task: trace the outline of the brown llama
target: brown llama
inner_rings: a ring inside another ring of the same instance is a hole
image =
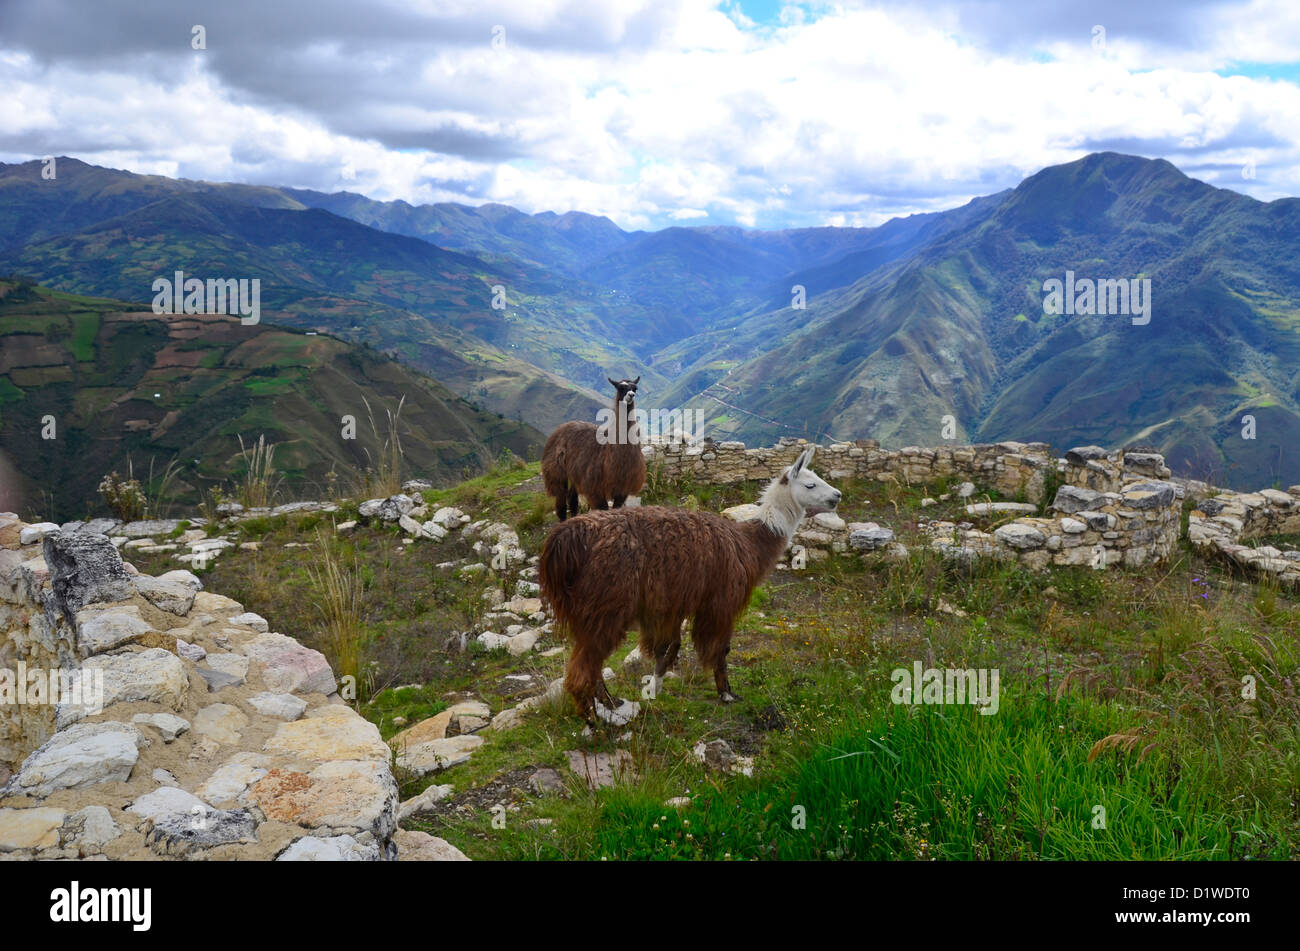
[[[605,419],[600,425],[583,421],[569,421],[558,427],[547,440],[542,457],[541,472],[547,494],[556,499],[555,510],[560,521],[578,513],[579,493],[585,499],[589,510],[605,510],[611,500],[614,508],[621,508],[627,497],[640,493],[646,477],[646,465],[635,415],[635,396],[640,377],[633,380],[609,381],[616,389],[611,421]]]
[[[693,618],[692,639],[701,664],[714,672],[716,689],[723,703],[735,701],[728,679],[726,660],[736,620],[747,605],[753,589],[771,572],[807,511],[829,511],[837,505],[842,495],[809,468],[813,452],[811,446],[765,488],[756,519],[740,523],[712,513],[662,507],[646,507],[590,512],[554,526],[543,544],[539,568],[541,596],[573,642],[564,685],[589,724],[599,712],[596,701],[614,711],[621,703],[610,695],[602,677],[602,666],[632,626],[639,628],[641,656],[657,660],[649,695],[657,695],[662,679],[678,655],[684,619]]]

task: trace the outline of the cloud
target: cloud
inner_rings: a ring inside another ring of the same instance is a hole
[[[1250,75],[1222,75],[1241,65],[1294,62],[1300,49],[1300,14],[1284,1],[1221,2],[907,3],[788,4],[760,23],[736,4],[691,0],[426,0],[360,5],[338,0],[185,4],[162,0],[77,4],[67,0],[25,0],[2,7],[0,22],[0,156],[12,161],[59,153],[142,172],[361,192],[383,200],[505,202],[529,211],[578,209],[609,216],[625,228],[656,227],[679,221],[779,227],[879,221],[893,215],[945,208],[1009,186],[1042,167],[1107,148],[1166,158],[1198,177],[1267,199],[1300,192],[1300,87],[1253,68]],[[191,27],[205,26],[207,50],[191,49]],[[1104,44],[1094,42],[1094,26],[1105,27]],[[1253,161],[1254,179],[1239,173]]]

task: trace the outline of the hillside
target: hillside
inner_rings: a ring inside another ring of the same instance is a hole
[[[788,308],[755,318],[756,325],[786,330],[748,341],[757,351],[702,365],[676,385],[672,397],[682,401],[716,395],[727,402],[716,422],[721,432],[752,441],[790,433],[870,434],[892,445],[925,444],[940,438],[943,416],[955,416],[957,439],[1037,438],[1060,444],[1145,442],[1163,450],[1176,470],[1233,485],[1288,483],[1300,478],[1300,370],[1300,200],[1286,199],[1267,204],[1189,179],[1167,163],[1107,153],[1042,171],[961,226],[895,264],[813,302],[800,322],[790,322]],[[1138,326],[1127,316],[1045,315],[1043,281],[1064,278],[1067,270],[1089,278],[1150,278],[1152,318]],[[1245,414],[1256,417],[1256,439],[1240,438]]]
[[[126,476],[129,459],[139,479],[147,475],[151,460],[157,476],[173,458],[179,467],[170,493],[178,503],[197,503],[203,490],[231,481],[242,473],[239,437],[249,446],[262,436],[276,445],[274,461],[288,496],[324,495],[331,469],[343,488],[362,479],[364,469],[376,467],[389,432],[386,410],[396,411],[403,396],[399,433],[409,472],[443,484],[480,471],[505,450],[525,458],[539,454],[542,435],[527,425],[475,407],[440,384],[379,353],[327,336],[212,316],[158,316],[121,301],[79,297],[9,280],[0,282],[0,443],[11,467],[23,475],[20,489],[25,505],[68,520],[96,509],[96,485],[112,469]],[[342,439],[344,415],[356,417],[356,439]],[[56,439],[41,439],[43,416],[55,419]]]

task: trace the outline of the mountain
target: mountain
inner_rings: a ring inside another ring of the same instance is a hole
[[[799,324],[794,332],[743,341],[754,348],[732,362],[718,361],[677,382],[669,399],[710,404],[718,433],[759,441],[790,433],[850,438],[866,433],[891,445],[927,444],[941,437],[945,415],[954,417],[957,440],[1042,439],[1058,445],[1144,443],[1161,449],[1176,469],[1233,484],[1294,483],[1300,473],[1300,340],[1300,200],[1286,199],[1265,203],[1188,178],[1168,163],[1105,152],[1041,171],[995,202],[985,203],[965,223],[855,283],[822,296],[794,321],[789,307],[751,318],[750,325]],[[1137,325],[1129,315],[1044,314],[1044,281],[1065,279],[1067,270],[1090,280],[1150,280],[1150,323]],[[1247,415],[1255,419],[1255,439],[1242,438]]]
[[[357,194],[173,180],[103,169],[60,158],[58,184],[40,179],[40,163],[0,167],[0,267],[68,292],[148,300],[151,279],[178,269],[263,280],[268,322],[329,332],[395,356],[481,405],[548,431],[564,419],[589,417],[607,400],[605,377],[640,373],[643,407],[704,409],[712,434],[762,442],[790,434],[822,438],[874,437],[892,446],[952,439],[1045,439],[1058,445],[1147,443],[1163,451],[1176,469],[1237,485],[1300,480],[1300,462],[1289,447],[1299,431],[1297,200],[1264,203],[1190,179],[1167,162],[1100,152],[1035,174],[1015,188],[946,211],[893,220],[875,228],[808,228],[765,232],[726,227],[676,227],[654,232],[623,231],[606,218],[577,212],[528,214],[506,206],[378,202]],[[1044,283],[1069,273],[1091,280],[1151,281],[1152,322],[1134,325],[1127,317],[1044,312]],[[506,305],[489,304],[499,288]]]
[[[333,468],[345,489],[375,462],[389,433],[386,410],[396,411],[403,397],[398,433],[410,474],[450,483],[485,469],[504,449],[522,457],[539,455],[543,436],[528,425],[477,408],[438,382],[372,350],[331,337],[206,315],[159,316],[122,301],[73,296],[17,281],[0,281],[0,445],[8,459],[0,468],[28,474],[18,491],[52,517],[82,517],[101,477],[113,469],[125,476],[129,459],[140,478],[153,460],[156,475],[174,458],[180,468],[172,491],[179,502],[195,503],[203,489],[232,480],[242,473],[239,437],[249,446],[262,435],[276,446],[274,461],[290,497],[324,495],[327,473]],[[356,439],[343,439],[344,416],[354,416]],[[41,438],[52,419],[54,439]]]

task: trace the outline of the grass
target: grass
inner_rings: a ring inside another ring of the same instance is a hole
[[[1280,859],[1300,857],[1300,706],[1300,607],[1294,593],[1246,578],[1182,545],[1169,563],[1140,571],[1064,568],[1038,574],[992,560],[961,570],[919,545],[922,520],[962,516],[959,499],[921,508],[945,487],[846,481],[841,515],[890,526],[911,551],[907,559],[832,557],[801,572],[777,571],[755,592],[733,640],[732,681],[742,701],[722,706],[687,643],[676,676],[628,727],[587,736],[566,702],[545,705],[508,732],[489,731],[469,762],[424,778],[399,777],[403,799],[434,783],[451,783],[455,793],[434,813],[405,823],[446,838],[475,859],[633,859]],[[396,528],[371,524],[329,541],[331,555],[361,578],[359,669],[375,671],[374,698],[360,708],[387,737],[463,698],[481,698],[496,714],[562,674],[565,656],[540,657],[553,640],[520,657],[456,647],[459,632],[482,629],[486,580],[473,581],[436,564],[475,557],[461,535],[403,546]],[[323,525],[318,515],[243,520],[239,537],[264,542],[261,552],[223,555],[207,581],[343,664],[310,603],[327,587],[313,580],[299,549],[283,549]],[[484,476],[424,494],[427,506],[456,505],[472,516],[516,524],[525,549],[535,554],[554,519],[533,465],[504,457]],[[998,714],[985,716],[968,706],[895,705],[891,672],[919,661],[928,668],[998,669],[1002,691]],[[756,497],[756,485],[705,486],[657,477],[649,481],[643,500],[717,510]],[[568,771],[566,751],[611,752],[629,752],[637,778],[595,792]],[[710,772],[691,754],[695,743],[716,737],[756,760],[753,776]],[[621,663],[634,642],[630,637],[609,660],[618,696],[638,697],[641,670]],[[567,780],[563,795],[537,796],[525,782],[540,767],[555,767]],[[495,805],[506,805],[505,829],[491,824]],[[681,795],[692,801],[679,812],[664,803]]]

